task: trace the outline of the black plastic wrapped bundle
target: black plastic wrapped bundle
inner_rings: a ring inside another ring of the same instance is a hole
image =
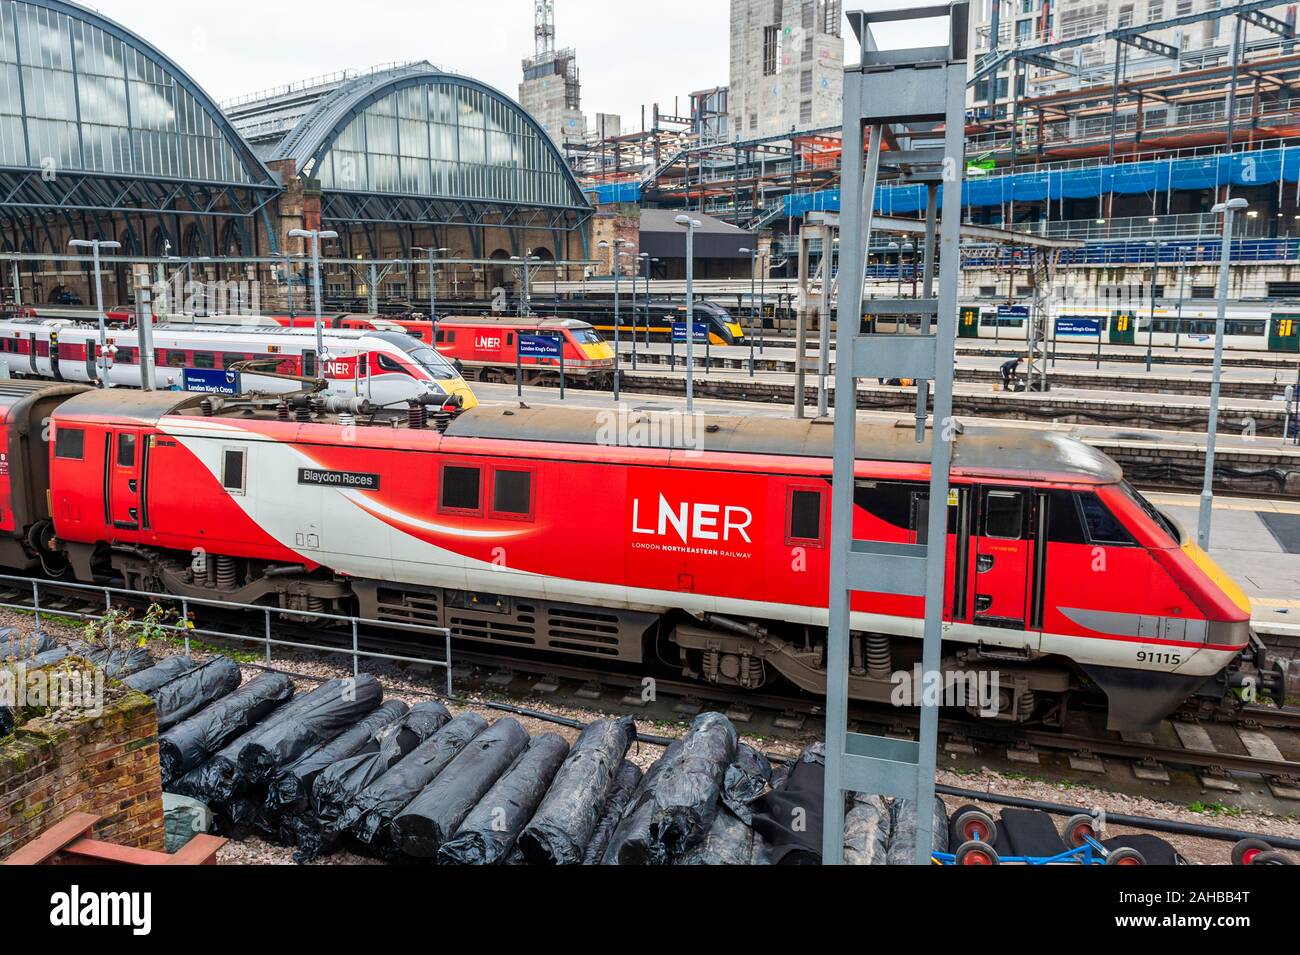
[[[569,751],[569,744],[559,734],[547,733],[533,739],[528,748],[482,798],[461,824],[455,838],[439,847],[437,858],[440,864],[493,865],[503,862],[514,848],[517,838],[541,801]]]
[[[452,719],[451,714],[444,705],[436,701],[427,701],[414,705],[403,719],[385,727],[377,733],[373,743],[364,746],[354,755],[331,764],[317,776],[312,788],[312,805],[320,822],[327,825],[336,823],[348,805],[368,787],[419,745],[432,736]]]
[[[311,747],[326,741],[354,724],[382,702],[383,690],[376,678],[368,673],[353,677],[330,680],[294,701],[292,718],[277,721],[245,746],[239,753],[239,768],[254,786],[269,781],[277,770],[294,761]]]
[[[603,812],[583,857],[583,865],[599,864],[618,825],[628,804],[631,800],[642,780],[643,774],[639,767],[625,759],[616,776]]]
[[[682,741],[683,745],[677,757],[661,774],[653,791],[655,806],[650,825],[651,837],[664,861],[669,860],[702,841],[711,826],[719,804],[726,769],[736,757],[737,735],[734,725],[720,712],[706,712],[696,717]]]
[[[151,695],[165,684],[197,668],[200,664],[187,655],[175,655],[166,658],[146,669],[130,675],[122,680],[124,684],[136,691]]]
[[[56,646],[50,649],[42,651],[31,657],[18,662],[22,664],[29,670],[36,669],[61,661],[71,655],[68,646]]]
[[[164,731],[200,712],[214,702],[231,693],[239,687],[242,677],[238,664],[226,657],[218,656],[159,686],[148,694],[155,700],[160,731]],[[129,681],[158,668],[154,667],[128,678]]]
[[[808,746],[790,768],[782,785],[767,792],[752,804],[754,829],[763,839],[773,865],[820,864],[824,808],[824,745],[819,741]]]
[[[253,727],[227,744],[204,762],[167,786],[167,791],[196,798],[208,804],[216,815],[225,814],[236,799],[243,795],[248,783],[238,767],[238,752],[261,731],[259,727]]]
[[[849,865],[885,865],[892,829],[891,810],[879,795],[854,792],[848,795],[844,820],[843,861]],[[913,829],[912,841],[914,845],[916,835]]]
[[[890,807],[891,813],[892,833],[888,846],[885,865],[914,865],[917,831],[917,803],[910,799],[895,799]],[[935,796],[933,810],[934,814],[932,851],[943,852],[948,850],[949,825],[946,806],[940,797]]]
[[[7,736],[13,731],[15,724],[15,718],[12,710],[6,706],[0,706],[0,738]]]
[[[84,659],[103,670],[106,676],[120,679],[151,667],[154,661],[147,648],[119,643],[111,647],[98,647],[79,641],[68,641],[67,648],[70,653]]]
[[[756,863],[754,850],[755,832],[725,806],[717,810],[710,828],[701,842],[673,860],[673,865],[701,865],[746,866]],[[757,864],[763,864],[761,857]]]
[[[339,829],[351,832],[360,843],[384,855],[390,854],[393,848],[391,825],[396,816],[443,770],[468,743],[487,728],[487,721],[477,713],[467,712],[457,716],[412,751],[359,795],[348,807],[339,820]]]
[[[278,673],[265,673],[218,700],[194,716],[171,728],[159,737],[159,753],[164,787],[198,767],[217,751],[241,734],[246,732],[293,696],[294,688],[289,676]]]
[[[604,808],[617,773],[631,744],[637,738],[633,719],[626,717],[598,720],[585,727],[562,766],[533,818],[521,834],[518,845],[529,864],[577,865],[581,863]]]
[[[722,796],[723,803],[747,826],[752,822],[752,810],[749,806],[766,791],[772,776],[771,764],[767,758],[747,744],[740,742],[737,747],[736,758],[725,772]]]
[[[393,842],[402,853],[418,858],[434,858],[442,844],[451,840],[468,814],[529,745],[529,734],[516,719],[506,717],[498,720],[474,737],[394,819],[391,825]]]
[[[45,651],[54,649],[57,644],[51,636],[43,631],[38,630],[29,635],[20,635],[12,628],[5,628],[0,634],[0,664],[11,659],[22,661]]]
[[[645,774],[628,801],[609,839],[609,843],[600,860],[602,865],[638,865],[659,864],[663,861],[657,856],[650,830],[651,819],[655,808],[654,791],[660,777],[668,767],[675,764],[679,758],[683,744],[683,740],[674,740]]]
[[[325,742],[318,744],[305,752],[294,762],[278,771],[268,786],[264,808],[269,814],[301,812],[308,809],[312,785],[319,774],[332,764],[355,754],[369,743],[378,748],[375,736],[381,729],[405,717],[409,711],[408,705],[402,700],[388,700],[365,716],[351,728]]]

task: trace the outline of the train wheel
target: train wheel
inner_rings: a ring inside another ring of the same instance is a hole
[[[972,840],[962,844],[956,851],[954,855],[954,865],[987,866],[997,865],[1001,862],[998,854],[991,845],[979,840]]]
[[[979,809],[970,809],[961,813],[954,822],[953,826],[958,838],[965,842],[977,841],[991,842],[995,836],[996,828],[994,821],[989,814]]]
[[[1281,851],[1272,850],[1265,852],[1260,852],[1254,856],[1248,864],[1251,865],[1294,865],[1295,863],[1291,858]]]
[[[1126,866],[1143,866],[1147,864],[1145,858],[1137,849],[1122,847],[1109,852],[1105,860],[1105,865]]]
[[[1085,844],[1085,836],[1096,839],[1097,835],[1094,817],[1086,812],[1070,817],[1063,825],[1061,831],[1062,838],[1069,847],[1077,848]]]
[[[1236,865],[1251,865],[1256,856],[1271,851],[1273,847],[1262,839],[1247,838],[1239,841],[1234,845],[1231,851],[1231,864]]]

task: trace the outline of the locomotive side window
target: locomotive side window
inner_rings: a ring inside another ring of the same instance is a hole
[[[383,371],[407,374],[400,364],[390,357],[380,352],[377,356],[377,363],[380,369]]]
[[[822,493],[814,490],[791,489],[789,497],[788,506],[789,521],[788,526],[787,543],[808,543],[821,545],[822,541]]]
[[[1019,540],[1023,533],[1024,495],[1020,491],[989,491],[986,496],[985,507],[985,536],[998,539]]]
[[[445,510],[469,512],[480,512],[481,469],[474,467],[444,465],[441,472],[440,507]]]
[[[83,460],[84,448],[84,433],[83,429],[59,427],[56,431],[55,446],[55,455],[59,458],[74,460]]]
[[[1066,491],[1051,491],[1048,497],[1048,541],[1055,543],[1085,544],[1087,540],[1074,495]]]
[[[136,435],[130,432],[120,432],[117,437],[117,465],[130,468],[135,463]]]
[[[493,473],[493,496],[492,509],[494,513],[507,516],[526,517],[532,514],[531,502],[532,472],[524,471],[495,469]]]
[[[233,494],[243,494],[245,489],[245,475],[246,453],[244,449],[238,448],[224,448],[222,459],[222,487]]]
[[[1097,544],[1134,545],[1135,541],[1126,529],[1095,494],[1088,493],[1077,495],[1091,541]]]

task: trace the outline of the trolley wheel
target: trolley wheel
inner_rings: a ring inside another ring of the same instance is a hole
[[[1091,814],[1081,813],[1070,817],[1066,820],[1061,829],[1061,835],[1064,842],[1071,848],[1078,848],[1085,844],[1085,835],[1097,840],[1096,821]]]
[[[1001,861],[993,846],[977,839],[973,839],[962,844],[956,851],[954,855],[954,864],[960,866],[966,865],[975,866],[983,866],[998,865]]]
[[[1247,838],[1236,842],[1231,851],[1231,864],[1236,865],[1251,865],[1256,856],[1272,851],[1272,845],[1261,839]]]
[[[1277,850],[1270,850],[1255,854],[1247,865],[1293,865],[1296,863],[1286,854]]]
[[[989,814],[978,808],[974,808],[963,811],[954,821],[953,826],[958,838],[964,843],[975,841],[991,844],[995,837],[996,831],[996,824]]]
[[[1105,860],[1105,865],[1126,866],[1143,866],[1147,864],[1145,858],[1138,850],[1127,847],[1122,847],[1109,852]]]

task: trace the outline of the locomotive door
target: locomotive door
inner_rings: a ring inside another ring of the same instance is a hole
[[[969,607],[974,623],[989,626],[1024,629],[1028,617],[1031,583],[1034,567],[1035,535],[1031,518],[1035,512],[1028,490],[1017,488],[984,487],[979,489],[979,507],[971,531],[974,564],[970,572],[971,599]]]
[[[141,490],[141,442],[136,431],[120,430],[107,434],[106,475],[108,509],[112,526],[119,529],[135,530],[140,527]]]

